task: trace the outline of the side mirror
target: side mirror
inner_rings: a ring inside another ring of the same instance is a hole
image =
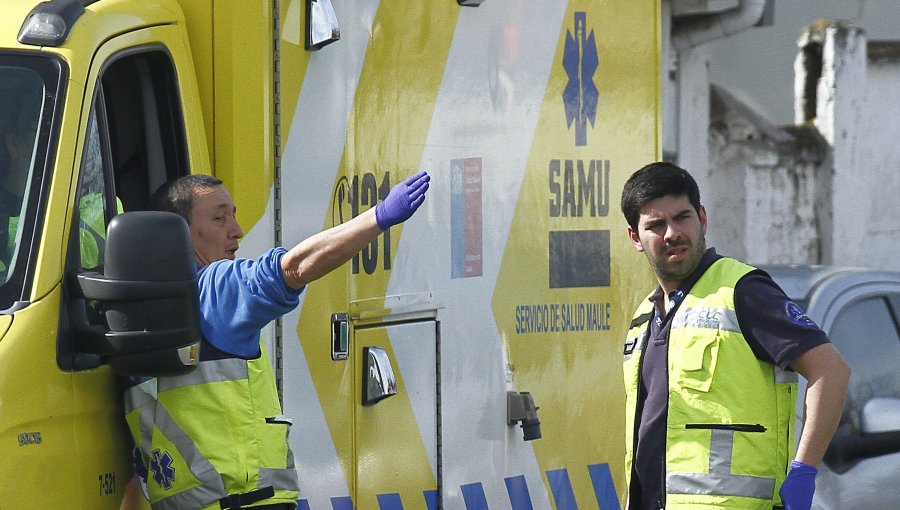
[[[183,218],[173,213],[141,211],[116,215],[110,222],[107,232],[104,273],[83,273],[76,276],[83,298],[97,301],[110,329],[78,323],[74,328],[79,351],[100,356],[117,374],[133,376],[157,376],[183,374],[196,367],[199,362],[200,332],[197,274],[189,228]]]
[[[900,399],[894,398],[873,398],[864,405],[859,416],[860,431],[855,433],[849,425],[845,425],[839,428],[827,450],[824,459],[827,465],[834,471],[840,473],[848,471],[860,460],[900,452]]]
[[[869,400],[863,407],[860,414],[860,428],[862,432],[868,434],[895,431],[900,430],[900,398],[892,398],[879,397]]]

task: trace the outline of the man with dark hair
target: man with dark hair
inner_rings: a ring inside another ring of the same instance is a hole
[[[154,378],[126,390],[126,417],[139,453],[136,465],[139,472],[146,467],[146,488],[153,510],[255,508],[294,510],[298,496],[298,479],[287,437],[290,420],[282,416],[274,374],[260,342],[260,330],[270,321],[294,309],[305,286],[345,263],[386,229],[410,218],[424,200],[431,178],[423,171],[395,186],[382,203],[346,222],[311,236],[290,249],[272,248],[255,260],[237,258],[238,240],[244,235],[235,218],[236,206],[219,178],[195,174],[163,185],[150,200],[155,209],[175,212],[185,218],[190,229],[198,271],[202,342],[200,362],[196,370],[184,376]]]
[[[222,180],[211,175],[199,174],[193,174],[165,183],[157,189],[151,197],[149,207],[153,210],[173,212],[181,216],[190,224],[191,218],[191,211],[194,200],[194,190],[201,188],[215,188],[223,184]]]
[[[637,308],[625,344],[626,430],[626,480],[628,484],[628,510],[690,509],[769,510],[809,510],[814,492],[816,471],[838,423],[849,378],[849,367],[821,330],[793,303],[765,272],[706,248],[707,215],[696,183],[688,172],[670,163],[654,163],[637,170],[624,185],[621,206],[635,250],[645,254],[658,279],[658,287]],[[795,452],[794,430],[797,372],[808,380],[803,431]]]

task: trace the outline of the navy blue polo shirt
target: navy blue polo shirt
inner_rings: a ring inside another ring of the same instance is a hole
[[[665,490],[665,445],[668,404],[667,361],[667,346],[672,317],[686,294],[713,263],[722,257],[711,247],[704,255],[695,271],[675,290],[665,297],[660,286],[650,299],[654,303],[655,313],[650,325],[650,336],[643,356],[637,402],[636,437],[628,510],[658,510],[663,507]],[[741,331],[757,358],[785,369],[800,355],[815,347],[829,342],[824,332],[810,320],[771,278],[766,272],[757,270],[743,277],[735,286],[735,308]],[[664,298],[670,300],[669,312],[664,314]]]

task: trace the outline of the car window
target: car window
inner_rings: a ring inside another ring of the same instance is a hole
[[[31,270],[40,251],[35,244],[41,237],[40,232],[42,208],[49,186],[45,180],[52,165],[55,150],[51,150],[54,131],[65,94],[61,93],[65,71],[60,61],[44,56],[3,53],[0,57],[0,310],[10,309],[16,301],[30,299]]]
[[[852,304],[845,308],[837,317],[829,334],[830,338],[851,367],[852,373],[846,406],[850,416],[857,416],[862,406],[870,399],[876,397],[900,398],[900,332],[886,297],[871,297]]]
[[[87,124],[79,177],[77,206],[68,253],[67,269],[73,276],[85,272],[104,272],[107,229],[110,221],[121,212],[146,210],[150,194],[162,183],[189,173],[186,139],[174,65],[168,53],[154,47],[120,53],[103,68],[93,96]],[[107,312],[95,301],[83,299],[78,292],[72,292],[67,304],[69,324],[105,327]],[[89,356],[80,356],[76,330],[72,328],[69,336],[59,338],[58,365],[65,369],[93,369],[100,362]]]

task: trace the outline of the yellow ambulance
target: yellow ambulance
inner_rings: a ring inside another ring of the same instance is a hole
[[[189,173],[210,173],[222,178],[237,203],[239,221],[246,232],[238,256],[253,257],[272,245],[289,245],[374,207],[392,185],[423,168],[433,176],[428,198],[413,220],[385,232],[350,263],[307,288],[297,310],[263,331],[279,380],[285,414],[293,419],[291,438],[301,482],[300,510],[619,509],[623,503],[623,404],[620,349],[632,306],[653,281],[644,263],[632,253],[617,205],[622,185],[632,171],[660,155],[660,6],[657,0],[219,0],[3,0],[0,11],[0,338],[0,508],[118,509],[133,472],[117,377],[189,371],[197,362],[196,303],[189,238],[183,224],[146,210],[149,194],[164,182]]]

